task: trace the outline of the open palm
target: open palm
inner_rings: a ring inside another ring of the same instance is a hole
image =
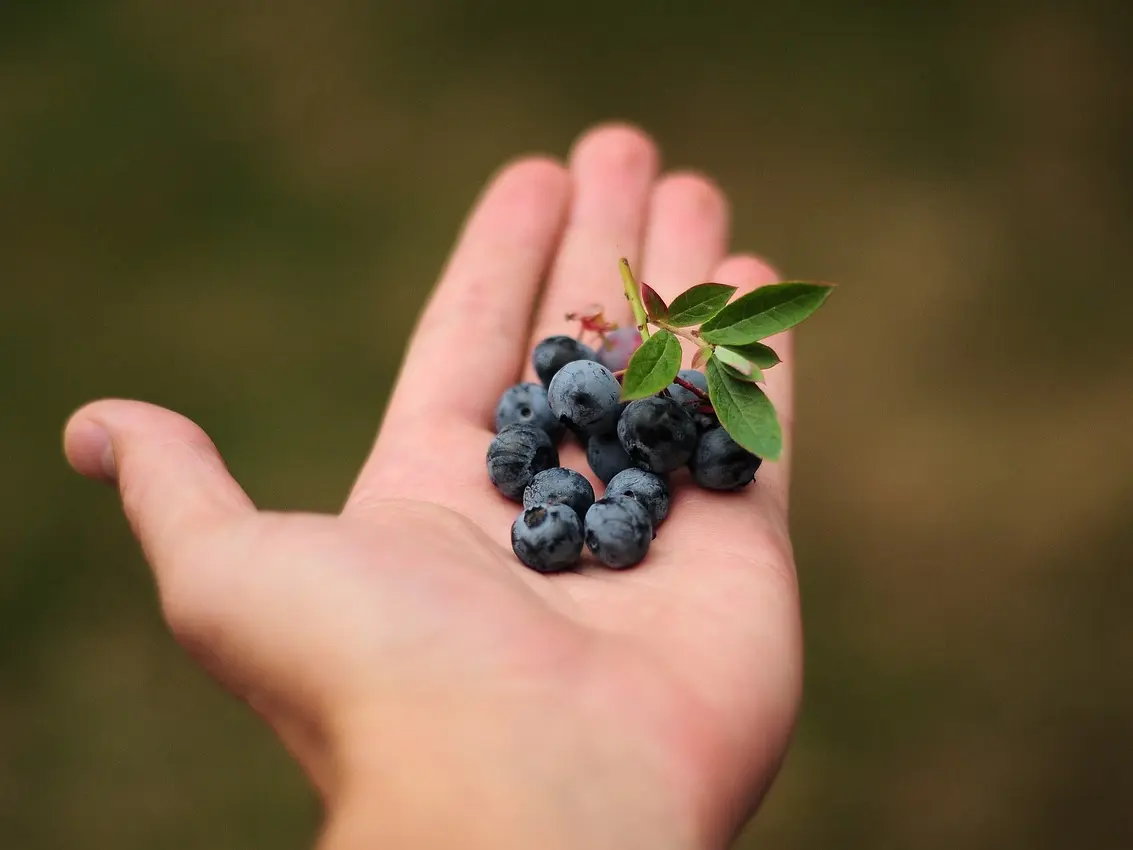
[[[578,572],[546,576],[524,568],[511,552],[508,533],[520,507],[503,499],[489,483],[484,462],[495,402],[509,384],[534,377],[528,356],[536,340],[570,330],[564,315],[598,301],[615,321],[629,322],[615,264],[624,255],[663,298],[706,279],[749,289],[776,279],[768,267],[750,256],[728,256],[727,204],[710,182],[689,173],[659,178],[656,148],[635,129],[612,125],[591,131],[576,144],[568,169],[541,157],[522,160],[501,171],[478,202],[416,331],[375,446],[339,516],[258,512],[231,477],[207,435],[180,415],[138,402],[103,400],[81,409],[68,423],[67,456],[82,473],[117,480],[127,515],[154,569],[165,615],[178,638],[216,677],[266,717],[329,801],[373,777],[390,811],[451,805],[453,799],[471,800],[481,819],[497,812],[529,846],[557,846],[538,832],[549,820],[583,832],[566,846],[720,847],[728,841],[767,787],[785,750],[801,692],[801,647],[797,592],[787,522],[791,400],[789,338],[772,341],[785,362],[768,373],[787,442],[782,461],[762,465],[756,485],[735,494],[710,493],[674,478],[672,511],[642,565],[621,572],[586,563]],[[583,451],[567,439],[560,462],[590,476]]]

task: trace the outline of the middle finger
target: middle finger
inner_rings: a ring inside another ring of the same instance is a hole
[[[577,142],[569,160],[574,191],[569,221],[559,252],[553,266],[533,332],[530,348],[547,336],[558,334],[576,335],[578,325],[565,319],[565,313],[584,310],[593,303],[602,305],[607,319],[622,325],[632,323],[631,311],[623,295],[617,260],[624,256],[635,266],[641,254],[651,190],[659,168],[659,154],[653,141],[639,130],[623,125],[606,125],[588,132]],[[537,380],[529,356],[525,380]]]

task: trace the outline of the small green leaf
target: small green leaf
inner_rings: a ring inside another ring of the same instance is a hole
[[[750,383],[759,383],[765,381],[765,376],[761,370],[755,369],[751,375],[746,375],[731,367],[721,363],[722,368],[735,379]]]
[[[702,339],[712,343],[735,346],[751,343],[788,329],[798,324],[818,309],[833,290],[832,285],[801,282],[786,282],[762,287],[735,300],[700,327]]]
[[[769,369],[781,362],[775,351],[767,345],[757,342],[744,345],[731,345],[725,346],[728,350],[743,357],[759,369]]]
[[[719,312],[727,303],[732,294],[736,291],[736,287],[717,283],[703,283],[694,286],[678,295],[669,307],[666,323],[674,327],[687,327],[701,324]]]
[[[653,321],[657,321],[666,318],[669,309],[662,298],[648,285],[642,282],[641,287],[642,297],[648,318]]]
[[[763,372],[759,373],[760,377],[756,377],[751,375],[745,375],[741,372],[736,372],[735,369],[722,363],[721,367],[725,372],[733,377],[737,381],[742,381],[747,384],[756,384],[763,380]]]
[[[751,362],[734,354],[724,347],[717,347],[715,351],[715,358],[722,366],[725,371],[733,377],[739,380],[751,383],[757,383],[766,380],[763,372]]]
[[[626,401],[654,395],[669,386],[680,369],[682,357],[682,349],[679,341],[671,332],[660,330],[644,342],[632,355],[624,375],[621,398]]]
[[[746,357],[720,345],[715,351],[715,357],[720,361],[733,369],[740,374],[746,377],[750,377],[753,373],[754,366]]]
[[[705,365],[715,349],[711,347],[698,347],[691,361],[691,368],[699,370]]]
[[[778,459],[782,450],[782,433],[776,412],[770,400],[759,386],[731,376],[715,357],[708,362],[707,371],[710,398],[722,426],[737,443],[760,458],[773,461]]]

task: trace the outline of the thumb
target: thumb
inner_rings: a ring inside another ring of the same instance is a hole
[[[161,585],[176,562],[183,561],[185,550],[229,522],[255,511],[252,502],[229,473],[216,447],[200,427],[177,413],[152,405],[136,401],[105,400],[86,405],[71,416],[64,431],[64,450],[70,464],[82,475],[118,484],[124,511]]]
[[[125,513],[153,569],[166,620],[179,641],[219,681],[250,702],[260,714],[274,714],[273,724],[324,793],[329,784],[327,765],[316,756],[309,729],[270,703],[270,694],[255,700],[254,678],[262,674],[261,656],[248,651],[248,606],[243,619],[232,616],[236,594],[225,543],[232,543],[226,532],[256,513],[254,505],[230,474],[216,447],[200,427],[181,415],[153,405],[135,401],[105,400],[86,405],[71,416],[64,429],[64,450],[69,463],[82,475],[118,485]]]

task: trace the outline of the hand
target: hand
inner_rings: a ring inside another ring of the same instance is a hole
[[[533,380],[529,355],[535,340],[572,329],[563,314],[601,301],[610,317],[629,323],[616,263],[622,255],[665,298],[698,281],[715,280],[750,289],[778,278],[751,256],[727,256],[727,203],[713,185],[691,173],[658,178],[653,142],[628,126],[592,129],[574,148],[568,168],[540,157],[515,162],[494,178],[478,202],[418,325],[376,444],[339,516],[257,512],[202,429],[173,412],[135,401],[103,400],[76,411],[66,427],[65,452],[78,472],[118,483],[126,514],[155,574],[163,611],[174,635],[214,676],[264,716],[310,776],[328,808],[322,847],[363,847],[719,848],[734,835],[768,786],[787,745],[801,692],[800,617],[787,519],[791,402],[789,338],[772,340],[785,362],[768,374],[787,440],[782,461],[762,464],[756,485],[726,496],[688,487],[675,491],[673,510],[641,566],[622,572],[596,568],[547,577],[524,568],[511,552],[508,533],[519,508],[490,486],[484,461],[496,399],[521,374]],[[589,475],[584,454],[567,438],[561,462]],[[544,275],[549,283],[531,330],[530,321]]]

